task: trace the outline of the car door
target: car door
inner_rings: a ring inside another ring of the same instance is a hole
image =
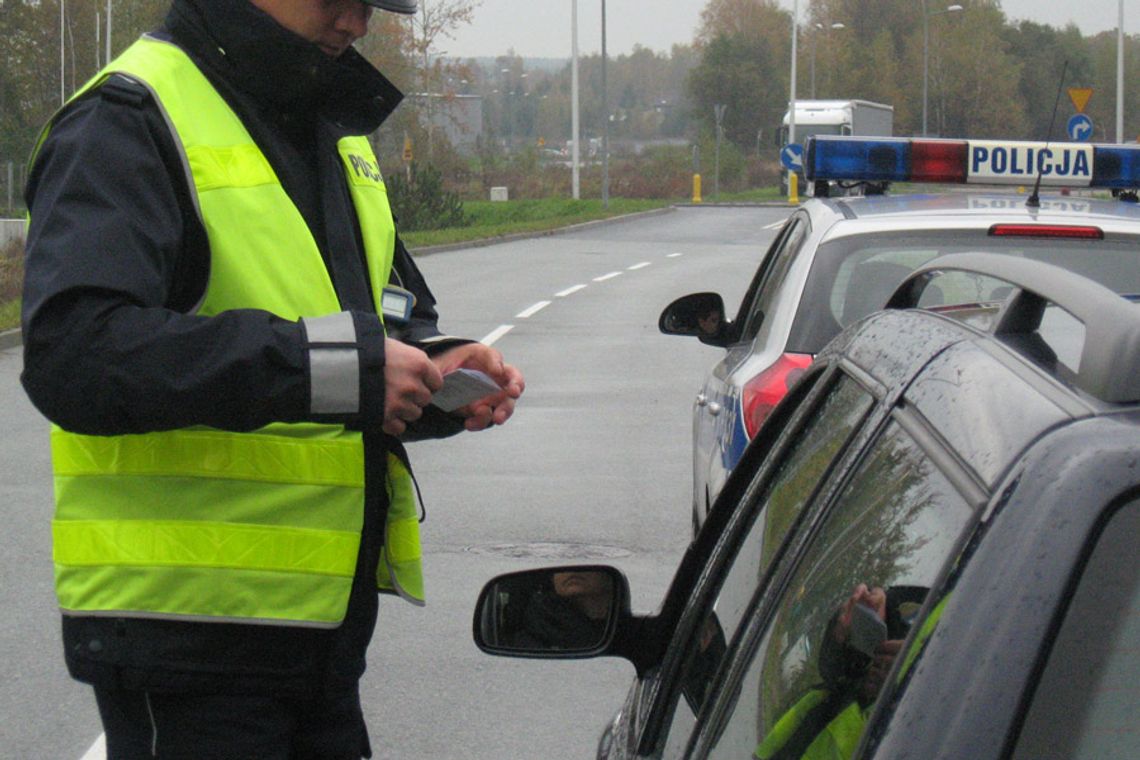
[[[685,756],[703,758],[849,757],[856,749],[868,716],[908,635],[922,624],[922,605],[949,556],[953,556],[976,519],[978,494],[959,491],[966,479],[917,416],[898,409],[859,454],[857,463],[833,497],[801,521],[773,575],[772,583],[752,599],[738,640],[730,644],[726,665],[713,688],[715,702],[703,715]],[[860,609],[880,593],[882,608],[875,609],[882,626],[859,626]],[[810,477],[808,470],[790,476]]]
[[[733,428],[738,425],[737,406],[740,395],[735,371],[754,351],[753,344],[764,318],[764,312],[772,302],[772,292],[782,286],[791,262],[807,237],[809,226],[807,215],[800,213],[791,217],[771,246],[746,293],[733,323],[739,331],[723,357],[713,368],[697,396],[694,408],[694,519],[699,524],[740,455],[741,450],[731,451],[734,437]]]
[[[763,582],[787,532],[826,480],[826,475],[840,458],[875,407],[875,395],[851,377],[821,370],[805,378],[781,414],[789,417],[789,424],[796,432],[781,449],[772,452],[772,462],[762,458],[764,440],[745,462],[717,505],[718,517],[706,527],[702,540],[726,523],[717,546],[699,573],[708,580],[691,591],[663,670],[677,673],[660,684],[659,709],[668,715],[661,730],[642,742],[643,753],[673,758],[682,755],[729,643],[745,621],[746,605]]]

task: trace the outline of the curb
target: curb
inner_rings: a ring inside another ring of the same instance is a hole
[[[16,347],[22,345],[22,334],[19,328],[5,331],[0,331],[0,350],[4,350]]]

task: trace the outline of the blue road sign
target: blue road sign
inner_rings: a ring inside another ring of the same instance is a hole
[[[801,144],[792,143],[784,146],[780,152],[780,160],[784,167],[789,170],[802,170],[803,164],[803,148]]]
[[[1091,138],[1093,131],[1093,124],[1091,118],[1087,115],[1083,113],[1077,113],[1071,117],[1068,121],[1066,130],[1070,140],[1082,142],[1087,141]]]

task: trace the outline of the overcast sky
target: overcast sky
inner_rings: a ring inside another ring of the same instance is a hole
[[[454,40],[443,40],[441,46],[445,55],[465,57],[497,56],[511,51],[523,57],[568,58],[571,53],[571,11],[573,0],[480,0],[473,23],[457,32]],[[705,0],[606,0],[607,53],[613,55],[628,54],[636,44],[666,54],[674,44],[689,44],[692,40]],[[1009,19],[1028,19],[1060,28],[1073,21],[1085,35],[1116,29],[1121,0],[1002,0],[1001,5]],[[601,0],[578,0],[578,45],[580,55],[597,53],[601,46]],[[1125,0],[1124,30],[1128,35],[1140,32],[1140,8],[1134,0]],[[799,3],[801,16],[806,12],[807,0]],[[781,0],[782,5],[791,10],[793,0]],[[940,0],[929,0],[931,8],[937,7]]]

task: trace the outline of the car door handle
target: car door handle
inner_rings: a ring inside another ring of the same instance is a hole
[[[707,402],[707,408],[710,415],[715,416],[719,415],[723,408],[722,405],[716,402]]]

